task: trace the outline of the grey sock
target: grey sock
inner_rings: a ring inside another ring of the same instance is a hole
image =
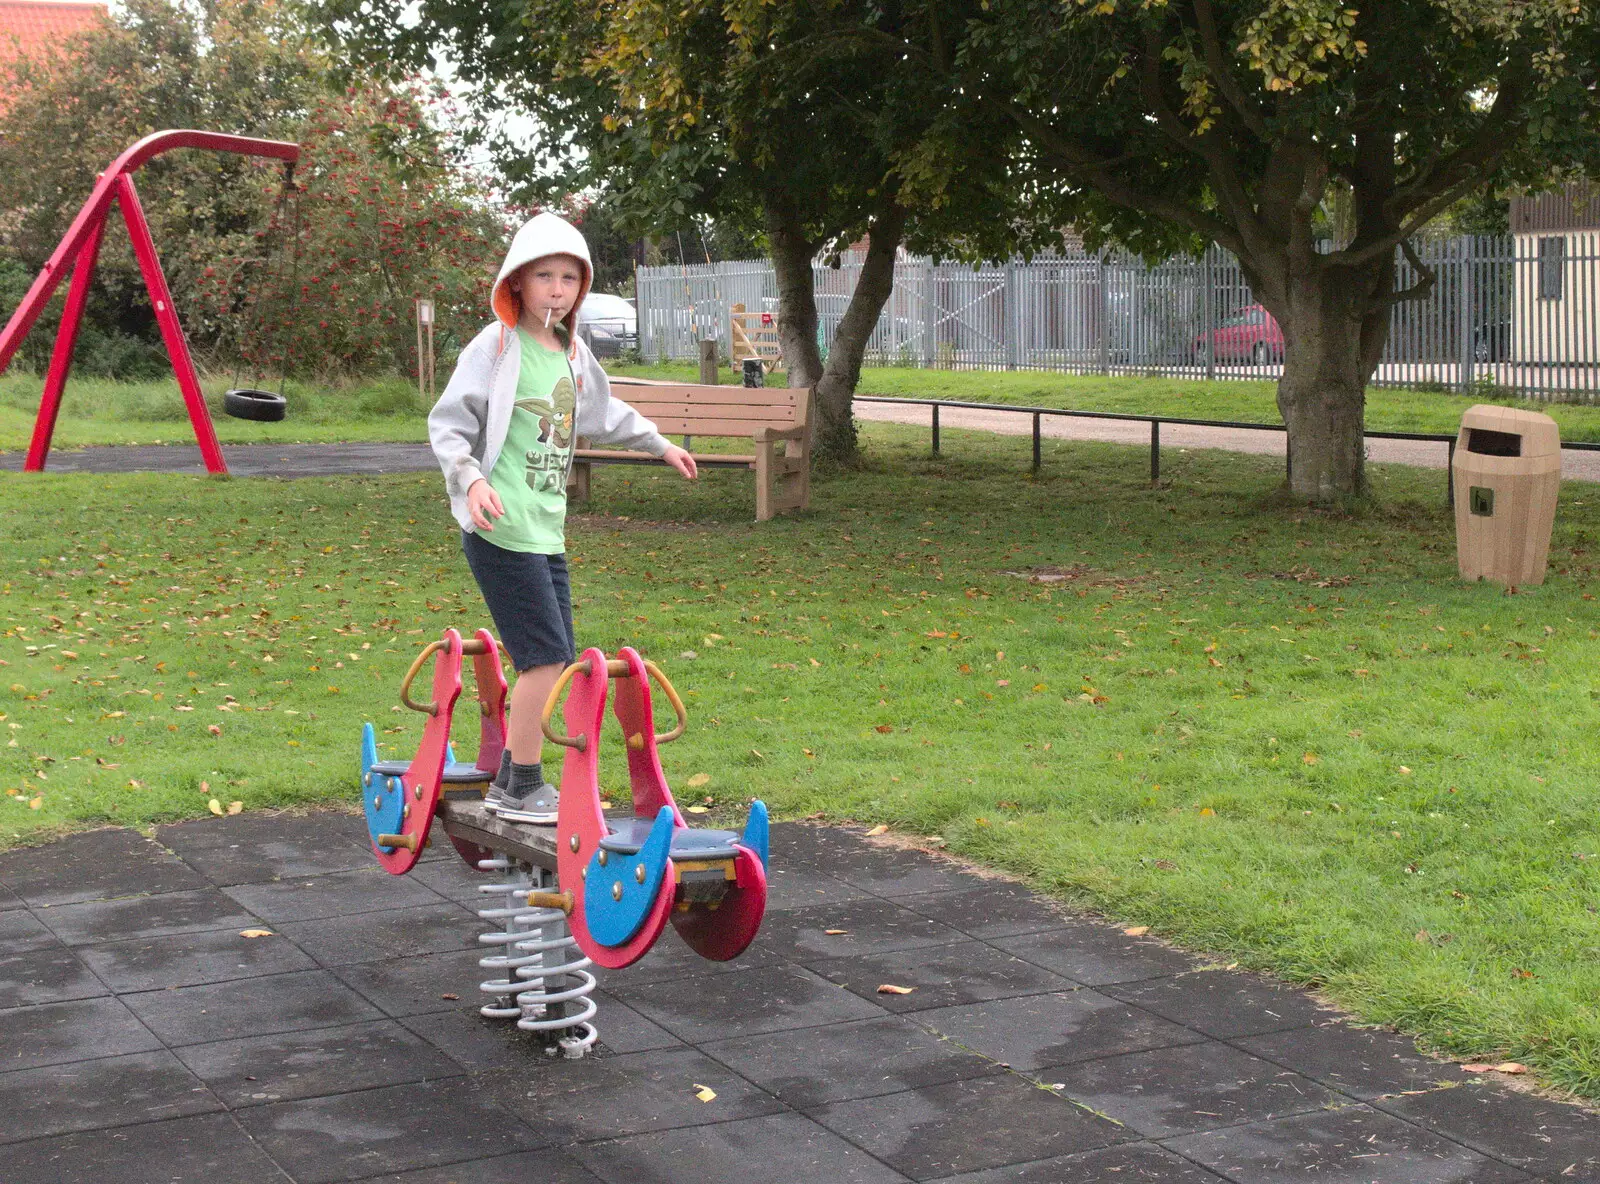
[[[502,753],[498,770],[492,781],[492,785],[497,788],[503,789],[509,784],[512,765],[510,750],[506,748]]]
[[[542,761],[529,764],[521,764],[513,762],[510,766],[509,792],[515,797],[520,798],[532,792],[536,792],[544,783],[542,772]]]

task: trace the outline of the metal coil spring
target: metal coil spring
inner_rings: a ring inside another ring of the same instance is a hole
[[[536,908],[525,903],[529,890],[549,887],[550,873],[513,866],[503,855],[479,862],[480,870],[511,873],[500,882],[478,886],[481,894],[503,900],[503,906],[478,909],[480,918],[505,927],[480,935],[480,943],[497,947],[502,951],[479,960],[481,966],[501,975],[480,984],[480,989],[491,998],[479,1011],[489,1018],[515,1018],[520,1030],[547,1033],[555,1039],[548,1051],[578,1059],[596,1041],[596,1030],[591,1021],[598,1010],[590,995],[596,984],[588,957],[572,957],[567,951],[576,952],[576,944],[560,909]]]

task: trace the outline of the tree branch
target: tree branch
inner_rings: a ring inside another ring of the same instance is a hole
[[[1248,100],[1228,69],[1227,62],[1210,0],[1194,0],[1193,8],[1207,66],[1223,96],[1250,132],[1263,141],[1269,140],[1266,123],[1259,108]]]
[[[1421,278],[1414,284],[1407,288],[1376,296],[1367,302],[1368,311],[1375,311],[1398,304],[1425,299],[1431,292],[1437,282],[1437,270],[1424,264],[1416,252],[1410,240],[1405,238],[1399,245],[1405,258]]]
[[[1105,157],[1059,133],[1045,121],[1014,106],[1008,106],[1008,114],[1033,141],[1070,176],[1080,177],[1113,204],[1162,217],[1208,237],[1238,255],[1245,253],[1245,244],[1234,226],[1181,202],[1145,193],[1114,175],[1110,169],[1134,157]]]

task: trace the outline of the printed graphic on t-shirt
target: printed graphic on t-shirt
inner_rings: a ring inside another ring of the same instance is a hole
[[[562,377],[555,384],[548,399],[534,398],[516,399],[515,406],[537,417],[539,426],[538,447],[528,449],[525,453],[527,487],[538,492],[557,492],[565,489],[572,458],[572,433],[575,408],[575,389],[570,377]]]

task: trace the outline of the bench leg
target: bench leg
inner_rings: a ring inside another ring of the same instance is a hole
[[[772,490],[775,453],[774,444],[768,440],[758,444],[755,469],[756,475],[756,522],[770,521],[774,514]]]
[[[789,441],[780,454],[774,441],[758,444],[756,467],[757,521],[767,521],[779,511],[808,508],[809,503],[809,459],[802,445]]]
[[[588,462],[580,461],[574,461],[569,475],[568,492],[569,501],[582,502],[587,502],[590,497],[591,466]]]

